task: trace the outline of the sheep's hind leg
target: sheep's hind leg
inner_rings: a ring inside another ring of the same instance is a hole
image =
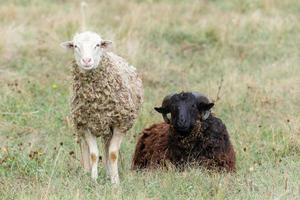
[[[103,162],[106,170],[106,174],[109,179],[110,174],[109,167],[109,147],[111,138],[107,139],[109,140],[104,141],[104,157]]]
[[[97,167],[98,167],[99,156],[99,152],[97,144],[96,137],[89,132],[91,131],[87,131],[85,134],[85,138],[87,142],[89,149],[90,155],[89,162],[90,160],[91,170],[91,175],[92,179],[96,180],[98,176],[98,171]]]
[[[81,155],[81,161],[84,168],[86,172],[90,172],[91,168],[89,157],[89,148],[87,143],[84,137],[80,137],[79,141],[80,145]]]
[[[123,137],[124,134],[117,128],[114,128],[113,131],[113,135],[111,139],[109,144],[108,155],[109,170],[111,181],[114,184],[119,184],[119,178],[118,167],[118,163],[119,151]]]

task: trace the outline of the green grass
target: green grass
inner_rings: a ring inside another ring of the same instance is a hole
[[[103,166],[99,165],[100,174],[97,184],[90,180],[90,175],[84,172],[79,161],[79,149],[68,120],[71,79],[70,73],[72,54],[60,48],[59,43],[70,38],[80,28],[79,1],[2,0],[0,6],[0,186],[0,199],[299,199],[300,193],[300,58],[299,54],[300,50],[300,2],[296,0],[247,0],[173,1],[169,0],[103,1],[89,1],[88,26],[106,38],[114,41],[114,52],[125,58],[137,68],[143,78],[145,93],[145,102],[135,125],[127,135],[122,145],[122,161],[120,165],[121,183],[119,189],[112,188],[110,182],[106,177]],[[237,154],[237,172],[233,174],[221,174],[208,172],[203,169],[189,169],[183,172],[158,170],[139,173],[130,171],[131,158],[138,135],[141,129],[163,119],[152,108],[160,104],[163,96],[175,91],[201,91],[209,95],[212,100],[216,100],[221,80],[220,98],[216,103],[214,111],[226,124]]]

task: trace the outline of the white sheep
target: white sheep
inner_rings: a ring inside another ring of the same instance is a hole
[[[105,151],[104,162],[107,172],[110,176],[111,182],[117,184],[119,183],[118,166],[118,154],[123,136],[132,127],[142,103],[143,99],[143,94],[142,81],[138,76],[134,67],[129,65],[124,59],[106,50],[111,45],[111,41],[104,40],[96,33],[87,31],[75,35],[72,41],[62,42],[60,46],[74,50],[75,61],[73,67],[73,97],[71,103],[71,113],[73,122],[79,137],[83,165],[86,170],[91,172],[92,179],[96,180],[98,176],[97,168],[99,155],[96,138],[101,137],[105,145]]]

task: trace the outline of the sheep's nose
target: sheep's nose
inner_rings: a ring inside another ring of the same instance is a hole
[[[82,60],[84,64],[90,64],[92,59],[90,58],[83,58]]]
[[[179,124],[183,126],[185,125],[186,121],[186,120],[182,115],[179,120]]]

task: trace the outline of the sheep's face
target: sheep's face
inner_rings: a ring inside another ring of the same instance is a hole
[[[170,118],[167,119],[167,122],[172,124],[172,125],[176,131],[184,133],[190,132],[198,119],[202,120],[208,117],[207,114],[214,104],[213,103],[205,102],[199,102],[199,100],[191,93],[182,93],[178,94],[175,94],[170,98],[166,104],[161,107],[157,108],[155,108],[155,110],[164,115],[171,114]]]
[[[103,40],[97,33],[91,32],[84,32],[77,34],[74,36],[72,41],[68,41],[61,43],[61,46],[65,48],[72,49],[73,49],[76,62],[79,67],[84,70],[89,70],[94,69],[98,67],[103,55],[107,48],[111,45],[112,41]]]

